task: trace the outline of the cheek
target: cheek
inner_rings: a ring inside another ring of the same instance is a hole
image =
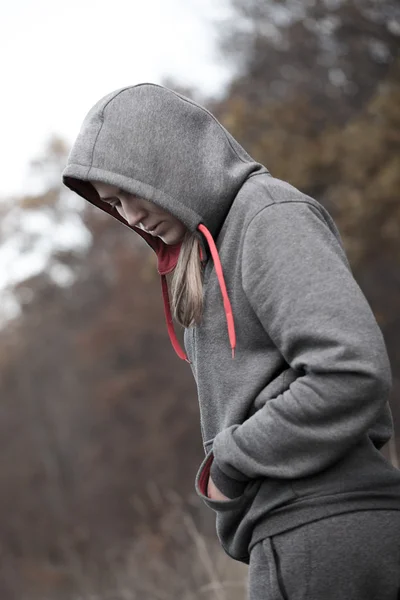
[[[177,221],[176,223],[176,227],[175,227],[177,231],[184,232],[188,229],[186,227],[181,221]]]
[[[167,226],[169,231],[179,232],[183,231],[184,227],[182,222],[176,219],[174,219],[168,218],[170,219],[166,219]]]

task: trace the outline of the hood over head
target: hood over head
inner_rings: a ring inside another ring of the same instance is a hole
[[[117,186],[125,191],[157,204],[180,220],[192,232],[200,231],[207,242],[213,259],[223,298],[233,356],[235,341],[234,323],[218,253],[214,243],[236,195],[248,176],[255,171],[269,173],[265,166],[253,160],[242,147],[207,109],[181,94],[163,86],[151,83],[144,83],[118,89],[101,98],[88,112],[69,155],[62,177],[63,183],[84,198],[138,233],[157,254],[157,266],[161,279],[166,319],[171,342],[179,357],[189,362],[176,337],[172,321],[165,275],[175,268],[179,255],[181,244],[169,245],[136,226],[132,226],[112,207],[101,199],[89,179]],[[209,254],[202,237],[201,258]]]

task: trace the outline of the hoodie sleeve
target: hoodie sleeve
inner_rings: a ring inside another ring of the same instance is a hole
[[[214,457],[210,473],[217,487],[228,496],[236,496],[251,478],[267,477],[280,478],[298,478],[314,474],[327,468],[341,458],[362,438],[381,412],[388,399],[392,383],[391,369],[383,336],[365,296],[353,276],[337,230],[335,235],[320,210],[303,201],[289,201],[268,206],[254,216],[245,233],[242,257],[242,285],[249,302],[266,331],[290,367],[298,372],[298,376],[284,392],[267,402],[242,424],[234,424],[218,433],[213,444]]]

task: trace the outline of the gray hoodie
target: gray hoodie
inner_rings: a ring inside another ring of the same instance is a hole
[[[337,227],[327,210],[317,201],[288,183],[273,177],[265,166],[252,159],[210,112],[185,96],[159,85],[145,83],[116,90],[98,101],[86,116],[63,173],[64,184],[138,233],[157,253],[168,331],[177,355],[189,363],[197,385],[204,456],[193,481],[198,495],[216,514],[216,533],[227,555],[248,565],[251,547],[262,538],[331,515],[355,510],[391,508],[400,511],[400,473],[379,451],[394,431],[388,401],[392,383],[391,370],[384,339],[373,313],[350,268]],[[201,324],[184,330],[184,353],[173,329],[165,275],[175,268],[181,244],[171,246],[128,223],[109,204],[102,202],[88,179],[99,180],[156,203],[182,221],[191,232],[201,232],[201,258],[204,264],[203,313]],[[206,495],[209,474],[227,500],[213,500]]]

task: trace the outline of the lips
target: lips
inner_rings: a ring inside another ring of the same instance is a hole
[[[159,223],[152,227],[153,228],[146,229],[148,233],[155,234],[162,222],[159,222]]]

